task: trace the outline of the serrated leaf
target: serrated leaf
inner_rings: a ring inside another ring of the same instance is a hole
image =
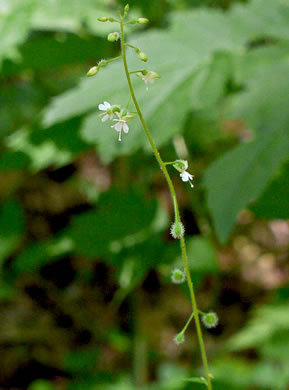
[[[190,86],[198,68],[208,63],[216,52],[238,52],[245,51],[248,40],[265,33],[264,24],[255,31],[248,35],[245,28],[234,31],[238,14],[236,10],[234,14],[208,10],[195,10],[184,13],[177,13],[173,15],[170,31],[152,31],[141,34],[135,39],[131,43],[139,47],[149,55],[150,61],[150,68],[161,74],[161,79],[146,92],[143,84],[139,79],[136,83],[136,93],[151,131],[158,145],[164,144],[182,129],[183,120],[193,104],[189,94]],[[128,91],[121,65],[109,65],[108,69],[102,70],[91,80],[83,80],[79,86],[54,99],[44,114],[44,125],[49,126],[77,115],[83,115],[97,108],[97,104],[106,100],[115,104],[121,103],[126,104],[128,97]],[[97,111],[86,116],[81,132],[85,141],[96,145],[101,156],[104,160],[109,161],[119,155],[128,153],[141,148],[147,149],[148,144],[138,120],[130,122],[131,130],[120,145],[116,140],[117,136],[109,126],[100,122]],[[213,74],[211,83],[223,86],[225,82],[223,74],[219,71]],[[271,26],[279,29],[279,10],[272,12]],[[139,61],[134,60],[134,53],[129,60],[131,70],[141,67]],[[267,7],[274,10],[280,6],[272,1],[268,1]],[[243,6],[247,13],[255,11],[254,6]],[[207,99],[212,99],[212,94],[203,92]],[[238,23],[245,23],[242,19]],[[218,93],[213,102],[218,98]]]
[[[256,131],[256,139],[248,143],[242,144],[226,154],[210,166],[205,175],[204,182],[207,192],[207,200],[209,209],[211,213],[218,236],[221,242],[225,242],[235,224],[238,213],[259,197],[280,167],[289,158],[289,138],[288,127],[289,123],[288,102],[289,76],[288,65],[282,63],[268,69],[263,69],[249,84],[248,92],[241,93],[236,99],[233,111],[235,116],[246,120]]]

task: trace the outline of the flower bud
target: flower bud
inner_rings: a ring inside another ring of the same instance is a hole
[[[213,312],[211,312],[204,314],[202,317],[202,321],[205,326],[205,327],[210,328],[216,327],[218,323],[218,318],[217,314]]]
[[[142,24],[147,24],[149,21],[149,19],[145,18],[139,18],[137,21],[137,23]]]
[[[93,76],[97,74],[99,70],[99,67],[97,66],[92,66],[94,67],[90,68],[86,75],[89,77]]]
[[[140,60],[144,61],[142,62],[147,62],[148,60],[148,56],[143,52],[139,52],[138,56]]]
[[[107,22],[108,20],[108,18],[106,17],[100,17],[99,16],[98,21],[103,22]]]
[[[128,13],[130,8],[128,3],[127,5],[126,3],[126,5],[124,9],[125,13]]]
[[[180,284],[184,282],[186,278],[185,274],[182,270],[178,269],[174,269],[172,272],[171,277],[172,282],[176,284]]]
[[[118,40],[119,38],[119,33],[117,32],[113,32],[109,34],[108,33],[107,40],[110,42],[114,42]]]
[[[108,21],[113,22],[117,21],[112,17],[110,17],[109,16]]]
[[[129,21],[128,24],[134,24],[138,23],[138,21],[134,19],[134,20]]]
[[[171,225],[170,232],[173,238],[178,239],[184,236],[185,229],[183,224],[180,222],[176,221]]]
[[[112,112],[115,113],[116,112],[120,112],[120,108],[118,106],[114,106],[112,109]]]
[[[177,344],[180,344],[184,342],[184,337],[183,333],[181,333],[177,334],[174,338],[174,342]]]

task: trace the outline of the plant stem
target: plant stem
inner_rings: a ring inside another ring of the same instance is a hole
[[[150,144],[153,150],[156,159],[167,181],[173,201],[176,222],[181,222],[178,204],[174,186],[168,173],[166,165],[163,161],[151,135],[136,98],[131,80],[126,57],[126,45],[131,46],[126,44],[124,38],[124,27],[123,16],[121,15],[120,29],[121,29],[120,35],[123,63],[126,76],[130,92],[137,112]],[[208,390],[213,390],[209,373],[208,363],[205,349],[197,304],[192,281],[190,274],[185,241],[184,237],[180,237],[180,241],[182,256],[184,264],[184,268],[188,283],[195,322],[197,333],[203,364],[205,370]]]

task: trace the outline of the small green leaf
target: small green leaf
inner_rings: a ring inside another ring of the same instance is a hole
[[[204,385],[207,386],[207,382],[205,378],[201,377],[194,377],[190,378],[184,379],[184,381],[195,383],[199,383]]]

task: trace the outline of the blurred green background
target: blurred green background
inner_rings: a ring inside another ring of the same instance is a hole
[[[194,326],[188,329],[184,345],[176,346],[172,340],[191,314],[187,287],[172,285],[169,279],[172,269],[181,264],[179,246],[169,235],[169,226],[173,219],[172,204],[166,183],[153,157],[138,120],[131,121],[129,134],[119,144],[116,132],[100,121],[97,106],[105,100],[115,104],[127,104],[128,92],[121,64],[112,64],[93,78],[86,79],[85,74],[98,60],[119,55],[119,43],[110,44],[105,37],[118,26],[96,21],[99,16],[112,16],[126,3],[111,0],[0,0],[0,61],[1,65],[0,118],[0,388],[39,390],[170,390],[203,389],[204,385],[185,382],[185,378],[203,374]],[[187,159],[195,181],[194,190],[181,181],[177,172],[170,171],[175,185],[186,230],[190,265],[200,310],[215,310],[220,318],[219,326],[204,333],[211,370],[215,377],[213,390],[287,390],[289,381],[289,286],[288,282],[289,204],[288,174],[289,168],[289,98],[289,0],[232,1],[228,0],[131,0],[131,17],[148,17],[149,26],[133,26],[127,30],[129,40],[149,55],[147,68],[161,74],[161,78],[147,91],[142,81],[134,79],[136,92],[153,135],[165,160]],[[129,61],[132,69],[139,64],[132,52]]]

